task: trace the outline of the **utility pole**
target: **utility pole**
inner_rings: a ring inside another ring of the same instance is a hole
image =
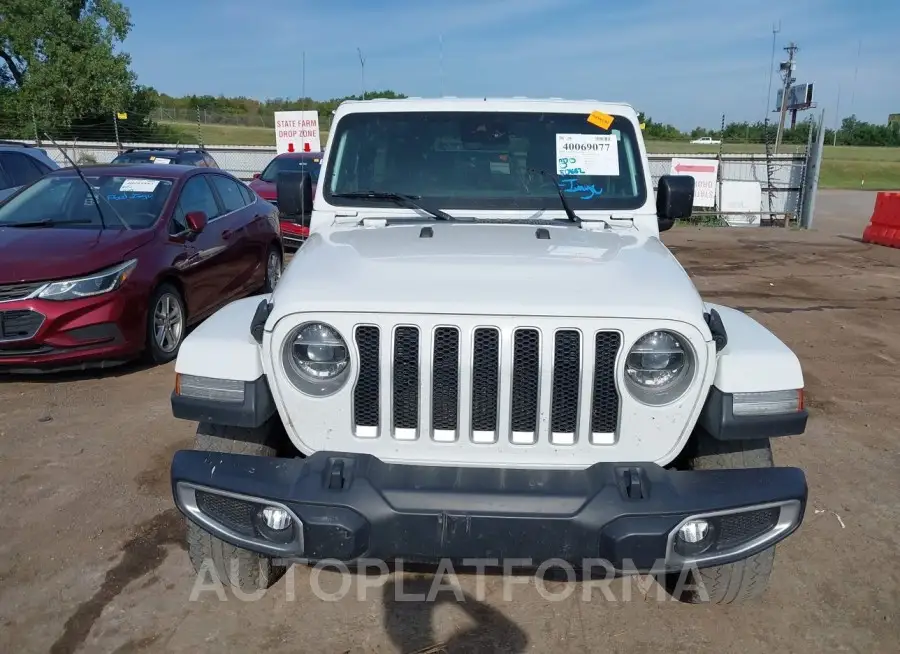
[[[357,48],[360,63],[361,67],[361,89],[362,87],[361,99],[366,100],[365,70],[365,58],[364,58],[360,48]]]
[[[780,108],[780,116],[775,145],[775,153],[777,153],[779,147],[782,139],[789,98],[789,91],[792,85],[796,80],[793,75],[795,64],[794,58],[799,48],[793,41],[788,46],[784,48],[788,53],[788,61],[781,63],[780,68],[783,80],[783,89],[782,100]]]
[[[837,137],[840,126],[840,121],[839,114],[840,110],[841,88],[840,83],[838,88],[836,108],[835,115],[835,124],[833,136],[833,146],[836,146]]]
[[[777,35],[781,30],[780,20],[776,26],[773,22],[772,32],[773,36],[770,66],[768,87],[764,117],[765,119],[767,117],[771,108],[771,94],[774,70],[776,47],[776,39]]]
[[[439,37],[439,53],[440,75],[440,97],[444,97],[444,61],[443,42],[443,38],[441,34]]]

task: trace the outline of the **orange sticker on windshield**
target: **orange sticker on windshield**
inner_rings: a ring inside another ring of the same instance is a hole
[[[608,130],[614,121],[614,117],[605,113],[598,111],[593,111],[587,118],[588,122],[605,130]]]

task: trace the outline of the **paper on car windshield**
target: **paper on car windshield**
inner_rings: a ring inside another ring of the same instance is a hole
[[[557,162],[557,171],[558,175],[619,176],[618,142],[614,135],[594,134],[557,134],[556,148]]]
[[[614,117],[601,111],[594,111],[587,117],[587,122],[597,126],[604,130],[608,130],[614,121]]]
[[[159,183],[159,180],[149,179],[129,178],[124,180],[118,192],[153,192]]]
[[[152,160],[154,164],[170,164],[172,160],[168,158],[156,157]]]

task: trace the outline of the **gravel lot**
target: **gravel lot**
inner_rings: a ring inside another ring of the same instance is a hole
[[[707,298],[747,310],[795,349],[804,365],[811,416],[807,436],[774,441],[776,461],[806,469],[811,491],[807,518],[801,530],[780,547],[769,593],[757,604],[720,608],[682,605],[659,597],[654,586],[645,596],[633,580],[594,590],[588,602],[581,584],[549,583],[543,591],[569,597],[548,602],[533,582],[511,584],[500,577],[458,576],[467,601],[459,603],[450,592],[433,603],[395,601],[395,582],[402,580],[404,593],[428,592],[429,576],[347,577],[351,591],[339,601],[321,601],[311,591],[312,582],[330,594],[340,589],[342,576],[298,567],[260,600],[244,601],[229,593],[223,602],[211,589],[191,598],[194,582],[183,546],[183,522],[172,505],[167,471],[173,451],[190,445],[194,426],[171,417],[168,399],[173,379],[172,366],[153,369],[130,368],[103,374],[0,381],[0,525],[0,652],[36,652],[251,651],[283,652],[554,651],[656,652],[691,648],[694,652],[895,652],[900,631],[900,457],[898,453],[900,333],[900,251],[861,244],[858,239],[875,202],[873,193],[821,192],[814,232],[676,228],[664,236]]]

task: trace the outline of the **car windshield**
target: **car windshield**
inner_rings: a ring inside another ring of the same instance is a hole
[[[500,112],[426,112],[350,113],[337,122],[323,196],[331,204],[341,206],[359,205],[360,198],[335,197],[342,194],[365,192],[389,192],[413,195],[429,207],[469,209],[559,209],[557,182],[574,211],[597,209],[637,209],[645,204],[647,192],[641,154],[632,121],[616,115],[605,130],[588,121],[585,114],[574,113]],[[365,203],[377,206],[393,206],[389,200],[366,199]]]
[[[133,229],[147,228],[153,225],[159,217],[173,186],[172,180],[120,175],[94,175],[86,174],[86,178],[93,188],[103,215],[102,223],[93,199],[87,188],[78,176],[50,176],[40,179],[0,206],[0,226],[18,226],[36,223],[79,229],[98,229],[103,223],[107,229],[124,229],[118,215]]]
[[[279,173],[284,172],[308,171],[311,175],[313,184],[317,182],[320,175],[321,165],[319,158],[279,157],[272,160],[267,166],[260,176],[260,179],[266,182],[275,183]]]
[[[175,153],[164,153],[147,151],[145,152],[132,152],[120,154],[114,159],[112,163],[153,163],[166,164],[174,162],[176,158]]]

